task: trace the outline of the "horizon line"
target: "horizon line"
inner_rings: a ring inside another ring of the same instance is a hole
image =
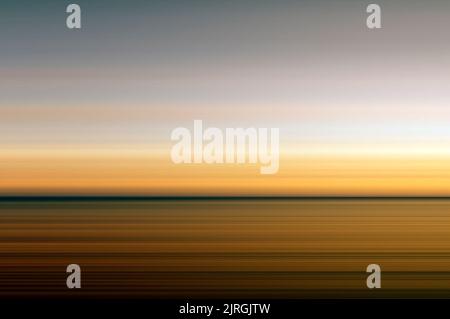
[[[219,196],[198,195],[174,196],[169,195],[165,196],[157,195],[158,196],[146,195],[0,195],[0,202],[11,201],[68,201],[72,200],[81,201],[108,201],[121,201],[134,200],[132,201],[159,200],[378,200],[397,200],[420,199],[427,199],[431,200],[442,199],[450,199],[450,196],[418,196],[414,195],[394,196],[372,196],[368,195],[360,196],[348,196],[344,195],[324,196],[298,196],[300,195],[287,196],[248,195],[242,196],[229,196],[225,195]]]

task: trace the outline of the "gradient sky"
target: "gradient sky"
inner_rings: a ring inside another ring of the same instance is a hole
[[[370,30],[365,26],[367,1],[266,1],[262,0],[184,1],[3,1],[0,9],[0,194],[45,194],[260,195],[450,195],[450,35],[450,1],[374,1],[382,6],[382,30]],[[207,127],[280,127],[280,172],[273,176],[259,176],[259,165],[173,165],[170,159],[170,133],[176,126],[192,127],[194,119],[201,119]],[[67,30],[65,7],[74,2],[82,7],[82,31]]]

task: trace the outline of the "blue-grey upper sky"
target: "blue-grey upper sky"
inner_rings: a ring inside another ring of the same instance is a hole
[[[82,30],[68,30],[65,25],[67,1],[17,1],[2,0],[0,7],[0,98],[2,142],[27,142],[21,134],[26,131],[34,132],[32,141],[49,142],[111,140],[137,141],[159,127],[173,127],[196,118],[229,124],[237,123],[285,127],[289,137],[301,139],[350,139],[354,136],[384,139],[413,137],[450,138],[447,122],[450,118],[450,80],[449,1],[376,1],[382,7],[382,30],[369,30],[366,26],[366,1],[272,1],[264,0],[102,1],[73,0],[82,7]]]

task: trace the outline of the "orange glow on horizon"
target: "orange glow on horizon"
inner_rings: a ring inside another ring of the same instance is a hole
[[[0,158],[0,195],[68,195],[72,194],[87,195],[213,195],[318,196],[450,196],[450,154],[438,150],[443,149],[432,145],[411,147],[377,146],[372,149],[354,146],[329,147],[292,145],[281,150],[280,169],[278,174],[266,176],[259,174],[259,165],[241,164],[200,164],[176,165],[171,162],[169,156],[170,146],[161,146],[151,149],[143,146],[129,147],[82,148],[54,147],[44,149],[34,148],[4,148]]]

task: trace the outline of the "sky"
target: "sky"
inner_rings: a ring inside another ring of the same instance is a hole
[[[206,195],[371,196],[450,196],[450,62],[450,1],[284,1],[280,0],[167,1],[15,1],[3,0],[0,5],[0,195]],[[171,131],[178,126],[192,128],[197,118],[212,127],[263,127],[280,129],[280,166],[277,175],[259,175],[259,165],[176,165],[170,161]],[[366,5],[377,2],[382,8],[382,29],[370,30],[366,27]],[[82,10],[82,30],[66,29],[66,5],[78,3]]]

